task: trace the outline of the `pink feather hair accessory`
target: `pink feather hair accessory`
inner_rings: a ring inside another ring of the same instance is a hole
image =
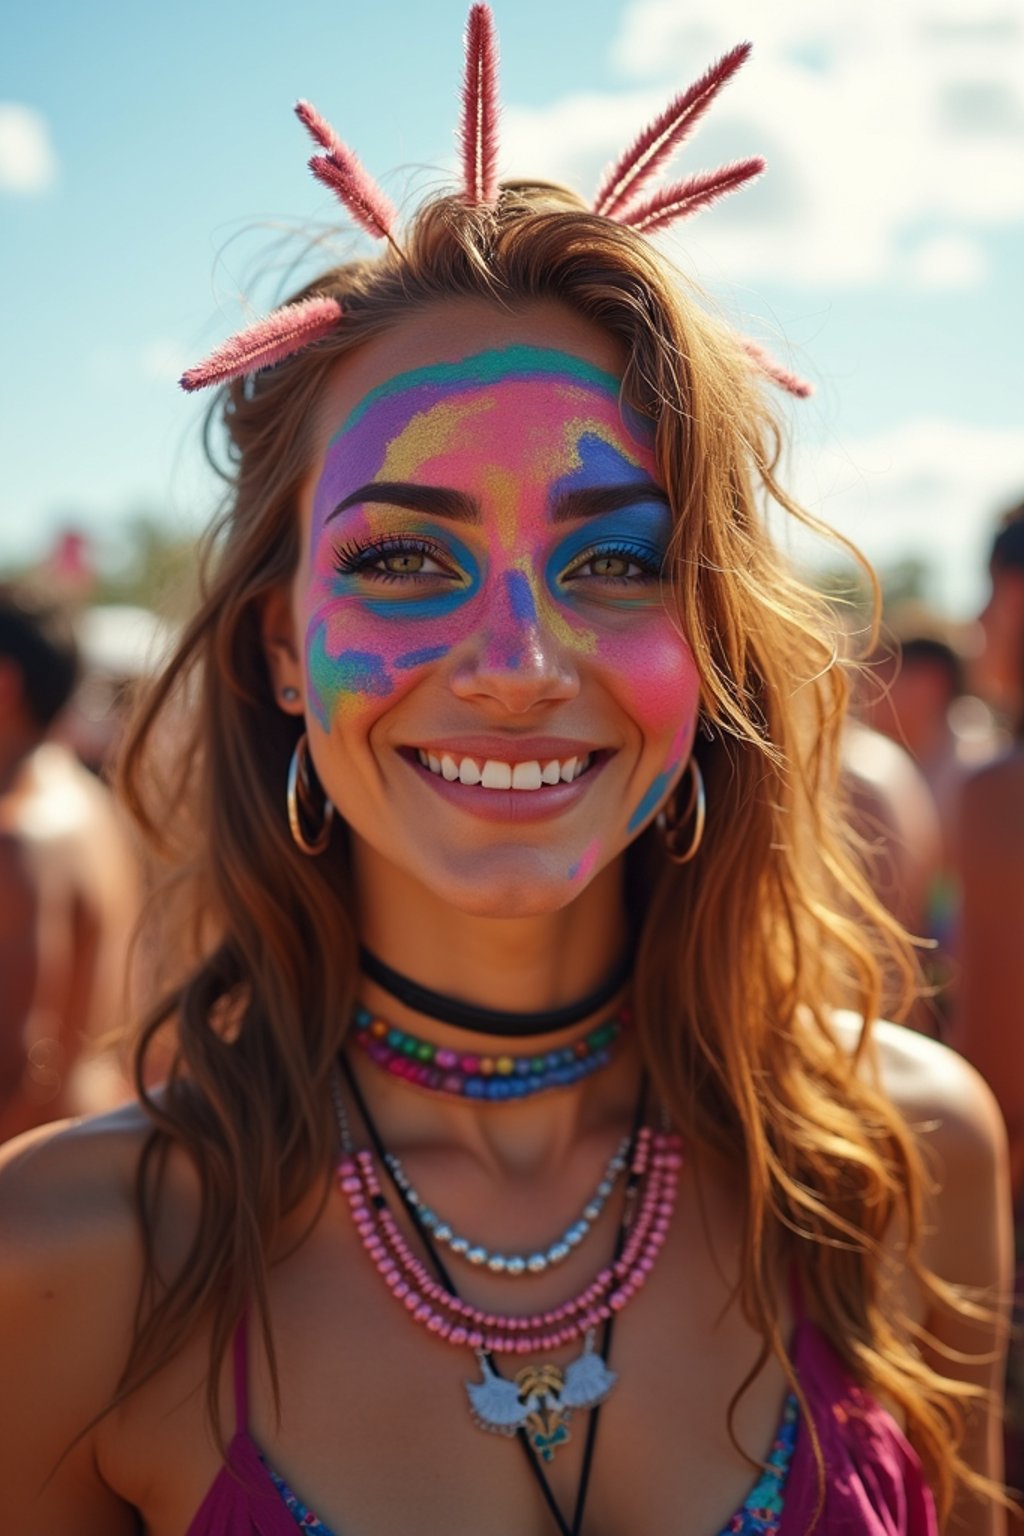
[[[310,103],[301,100],[296,104],[295,112],[315,140],[327,153],[310,158],[309,166],[315,177],[332,190],[359,226],[376,239],[393,240],[393,230],[397,221],[397,213],[393,205],[362,165],[357,156],[344,143]]]
[[[592,206],[595,213],[626,223],[625,212],[634,204],[646,185],[689,136],[723,87],[746,61],[752,46],[748,41],[731,49],[685,91],[675,97],[664,111],[645,128],[626,152],[606,171]]]
[[[327,335],[336,328],[342,317],[341,305],[334,298],[319,296],[283,306],[227,340],[206,359],[186,372],[180,380],[182,389],[193,391],[212,386],[272,366]]]
[[[761,174],[765,161],[752,157],[672,183],[644,196],[646,187],[693,131],[716,97],[749,56],[751,45],[745,41],[726,53],[648,125],[604,175],[592,211],[647,235],[694,214]],[[472,4],[465,33],[465,65],[458,135],[465,201],[472,206],[492,206],[498,201],[498,44],[492,13],[487,3]],[[272,366],[329,334],[343,317],[340,304],[334,299],[318,297],[287,305],[235,335],[180,379],[183,389],[196,390]],[[399,258],[403,256],[395,238],[397,210],[353,153],[311,104],[300,99],[294,110],[321,152],[308,161],[314,176],[334,193],[359,226],[376,239],[387,240]],[[800,398],[811,394],[811,386],[773,361],[757,343],[739,340],[753,367],[781,388]]]
[[[741,337],[741,345],[756,369],[777,386],[786,392],[798,398],[808,398],[814,393],[813,385],[778,364],[757,342]]]
[[[497,170],[498,142],[497,136],[498,104],[498,46],[492,13],[486,4],[473,4],[469,14],[465,40],[466,54],[461,117],[458,139],[461,152],[466,201],[474,205],[492,205],[497,201],[499,189]]]
[[[618,216],[618,221],[641,233],[651,233],[680,219],[690,217],[763,173],[766,162],[760,157],[752,157],[707,173],[700,173],[663,188],[645,200],[635,204],[626,212]]]

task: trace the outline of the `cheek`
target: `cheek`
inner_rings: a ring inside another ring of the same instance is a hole
[[[682,729],[692,732],[699,706],[699,678],[690,647],[663,617],[659,617],[648,624],[634,625],[620,633],[600,636],[597,648],[597,660],[614,680],[629,713],[650,745],[668,748]]]
[[[363,729],[393,704],[419,679],[422,669],[442,660],[457,641],[466,621],[459,611],[414,619],[376,616],[360,601],[331,599],[312,609],[305,626],[305,667],[309,708],[325,733],[336,723],[344,727],[357,721]]]

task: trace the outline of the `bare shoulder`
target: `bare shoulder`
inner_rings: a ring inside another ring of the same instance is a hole
[[[61,1251],[72,1252],[85,1237],[89,1246],[107,1242],[131,1229],[134,1173],[150,1122],[139,1105],[131,1103],[109,1114],[45,1126],[0,1146],[0,1273],[9,1276],[21,1262],[38,1262]]]
[[[116,1390],[129,1351],[142,1271],[142,1248],[134,1204],[135,1171],[151,1123],[138,1105],[128,1105],[110,1114],[31,1131],[0,1148],[0,1401],[11,1408],[0,1451],[0,1479],[16,1513],[26,1512],[20,1529],[45,1529],[58,1535],[129,1530],[128,1513],[99,1475],[95,1421],[102,1416]]]
[[[954,1050],[917,1031],[886,1021],[875,1021],[861,1070],[885,1093],[911,1127],[944,1155],[990,1161],[994,1165],[1005,1149],[1005,1134],[1001,1115],[994,1095],[978,1071]],[[835,1016],[834,1025],[842,1042],[853,1052],[860,1037],[860,1017],[842,1011]]]
[[[953,1050],[919,1033],[888,1022],[875,1023],[863,1070],[874,1078],[905,1119],[921,1150],[928,1183],[922,1192],[921,1255],[928,1268],[947,1281],[977,1288],[994,1300],[1009,1292],[1012,1251],[1008,1148],[1004,1122],[993,1092],[978,1072]],[[859,1034],[859,1019],[844,1014],[836,1020],[837,1031],[853,1050]]]

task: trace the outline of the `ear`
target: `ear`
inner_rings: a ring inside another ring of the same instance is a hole
[[[297,716],[304,714],[304,682],[296,636],[289,584],[283,584],[272,589],[263,600],[260,615],[261,640],[272,688],[279,707],[286,713]]]

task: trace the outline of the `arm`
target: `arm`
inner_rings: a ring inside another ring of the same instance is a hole
[[[26,1064],[26,1031],[36,987],[38,896],[19,841],[10,834],[0,835],[0,1020],[0,1141],[5,1137],[5,1124],[17,1110]]]
[[[30,1133],[0,1150],[0,1456],[4,1536],[128,1536],[134,1528],[132,1511],[104,1482],[97,1466],[97,1432],[93,1429],[76,1439],[112,1395],[125,1356],[138,1283],[137,1245],[128,1196],[102,1136],[86,1126]]]
[[[1008,1127],[1013,1184],[1019,1195],[1024,1189],[1024,757],[1000,762],[974,776],[964,787],[961,807],[960,874],[962,897],[959,1006],[956,1043],[992,1086]]]
[[[911,1125],[918,1128],[928,1171],[934,1181],[925,1204],[922,1260],[941,1280],[967,1290],[988,1309],[987,1319],[975,1320],[925,1302],[924,1310],[908,1297],[908,1310],[916,1311],[935,1344],[922,1350],[928,1363],[945,1375],[981,1388],[990,1398],[969,1407],[962,1455],[972,1468],[998,1483],[1002,1480],[1002,1397],[1007,1341],[1007,1313],[1012,1284],[1012,1242],[1009,1173],[1005,1132],[997,1104],[981,1077],[955,1053],[936,1043],[889,1025],[878,1030],[883,1084]],[[972,1536],[1004,1536],[1006,1516],[996,1504],[964,1494],[955,1507],[949,1530]]]

